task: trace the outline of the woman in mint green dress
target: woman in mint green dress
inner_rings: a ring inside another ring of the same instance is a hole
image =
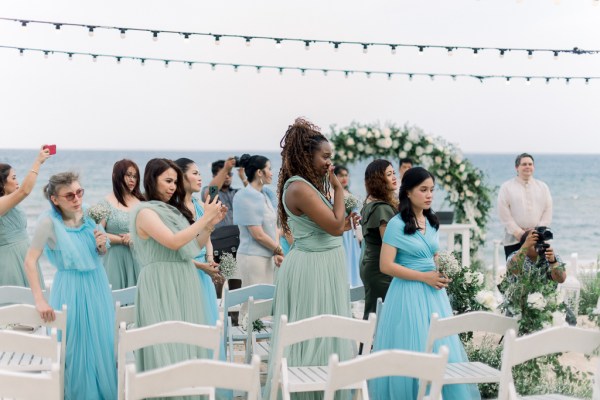
[[[439,247],[438,238],[439,221],[431,209],[435,184],[433,175],[422,167],[415,167],[406,171],[402,178],[399,197],[399,214],[388,221],[383,238],[380,259],[381,272],[394,277],[388,290],[380,317],[372,351],[394,349],[421,352],[425,351],[431,315],[436,312],[441,318],[453,316],[452,309],[445,289],[450,281],[436,270],[435,259]],[[418,379],[404,377],[386,377],[369,381],[369,393],[373,399],[416,399],[418,392]],[[443,385],[442,395],[445,400],[466,400],[479,399],[480,395],[476,384]],[[435,341],[434,352],[443,344],[449,348],[449,363],[469,361],[457,334]]]
[[[38,176],[40,167],[50,156],[48,149],[41,149],[20,186],[15,171],[9,164],[0,163],[0,286],[29,286],[24,268],[24,260],[29,244],[29,238],[27,232],[27,218],[25,213],[18,205],[30,194],[34,187]],[[39,280],[41,287],[45,288],[43,276],[38,264]]]
[[[132,237],[134,253],[142,267],[137,286],[136,309],[136,326],[141,327],[161,322],[174,320],[206,325],[211,322],[200,294],[201,286],[193,260],[205,244],[216,223],[223,219],[227,211],[218,199],[204,202],[205,215],[195,222],[191,213],[184,205],[185,192],[183,174],[177,165],[168,159],[152,159],[147,163],[144,174],[144,187],[147,201],[141,203],[132,215],[130,231]],[[212,356],[208,350],[189,345],[177,344],[166,344],[144,348],[136,353],[136,362],[138,371],[150,370],[188,359],[207,358]]]
[[[288,321],[292,322],[323,314],[329,314],[351,317],[349,290],[345,254],[342,239],[343,232],[350,227],[350,220],[346,218],[343,198],[344,190],[332,170],[332,147],[316,126],[302,119],[298,119],[288,129],[282,141],[282,163],[278,184],[279,204],[278,212],[282,230],[293,234],[294,242],[282,264],[277,278],[274,299],[275,340],[281,315],[287,315]],[[285,353],[289,366],[327,365],[331,353],[337,353],[341,361],[352,357],[353,348],[350,341],[334,338],[312,340],[288,347]],[[273,372],[270,367],[265,390],[265,398],[276,399],[276,384],[272,382]],[[294,399],[321,399],[323,393],[310,392],[293,396]],[[329,182],[333,188],[334,196],[333,207],[329,198]],[[350,393],[341,393],[345,398]]]
[[[129,220],[130,211],[138,205],[144,198],[140,191],[140,176],[138,167],[132,160],[124,159],[115,163],[113,167],[112,180],[113,192],[106,196],[100,203],[106,207],[110,213],[107,219],[101,222],[108,235],[111,245],[103,261],[112,290],[122,289],[136,285],[140,270],[139,266],[130,249]]]
[[[67,306],[66,348],[64,382],[64,397],[68,400],[90,399],[94,400],[113,399],[117,398],[117,379],[114,350],[114,332],[115,316],[109,284],[101,260],[107,249],[107,237],[102,228],[86,215],[82,202],[84,192],[75,173],[63,172],[52,176],[44,189],[44,194],[51,204],[51,209],[41,215],[31,246],[26,254],[25,267],[37,309],[42,319],[49,322],[55,319],[54,310],[60,310],[63,304]],[[50,305],[43,296],[38,281],[37,262],[43,252],[57,270],[52,285]]]

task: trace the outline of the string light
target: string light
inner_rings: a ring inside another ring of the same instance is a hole
[[[557,51],[554,51],[554,56],[553,54],[554,60],[558,60],[559,54]]]
[[[396,54],[397,50],[396,51],[396,46],[394,45],[392,45],[390,46],[391,50],[391,54],[394,55]]]
[[[94,28],[93,26],[89,26],[88,29],[88,36],[93,37],[94,35]]]
[[[152,34],[152,40],[156,42],[157,40],[158,42],[158,33],[160,32],[156,31],[153,31]]]
[[[120,29],[120,37],[121,39],[125,39],[126,37],[126,29]]]
[[[141,28],[104,26],[74,23],[43,21],[41,20],[27,20],[1,17],[0,20],[17,22],[25,27],[32,23],[37,24],[45,24],[54,25],[55,31],[60,31],[63,26],[81,27],[87,30],[91,33],[97,29],[116,30],[120,31],[121,37],[125,38],[126,30],[152,33],[153,39],[157,39],[159,34],[171,34],[184,35],[213,36],[217,45],[221,37],[240,38],[244,39],[248,45],[253,39],[273,41],[276,45],[285,42],[301,42],[309,47],[311,43],[331,43],[336,50],[343,44],[360,46],[364,49],[373,46],[383,46],[391,48],[393,54],[397,47],[412,47],[418,49],[420,55],[427,48],[439,48],[448,50],[449,54],[458,49],[474,50],[473,46],[435,45],[428,45],[405,43],[386,43],[382,42],[374,43],[367,43],[360,41],[339,41],[319,39],[269,37],[267,36],[253,36],[233,34],[217,34],[202,32],[187,32]],[[600,50],[581,50],[576,47],[572,49],[516,48],[482,47],[477,47],[479,52],[490,50],[499,51],[502,57],[506,51],[511,51],[524,52],[528,55],[538,52],[567,53],[579,55],[584,54],[595,54],[600,53]],[[598,5],[600,0],[592,0],[594,5]]]
[[[533,59],[533,52],[532,50],[528,50],[527,52],[527,56],[529,60]]]
[[[368,52],[368,44],[363,44],[363,54],[367,54]]]
[[[548,85],[550,82],[550,78],[548,77],[545,78],[545,83]]]
[[[390,81],[393,75],[407,76],[410,82],[416,76],[424,76],[429,77],[432,81],[439,77],[448,77],[455,81],[460,77],[473,78],[477,79],[481,82],[491,79],[502,79],[507,83],[514,79],[524,79],[527,84],[536,79],[545,79],[547,84],[552,79],[560,80],[564,79],[567,84],[574,80],[580,80],[588,84],[593,80],[600,80],[600,76],[587,77],[577,76],[555,76],[551,77],[537,76],[476,75],[470,74],[456,74],[421,72],[389,71],[357,70],[291,66],[286,67],[282,66],[266,65],[222,63],[194,60],[175,60],[156,58],[143,58],[134,56],[107,54],[96,54],[80,52],[8,46],[0,45],[0,49],[11,49],[19,52],[19,56],[23,56],[25,52],[38,52],[43,53],[44,58],[48,58],[50,53],[62,54],[67,55],[69,60],[72,60],[75,55],[80,56],[88,56],[95,62],[99,57],[110,58],[114,58],[119,65],[123,59],[130,59],[135,61],[139,61],[141,66],[145,66],[146,61],[161,62],[167,69],[170,64],[175,63],[187,64],[190,68],[194,64],[210,65],[213,72],[217,65],[226,66],[231,66],[237,72],[239,68],[254,68],[258,74],[264,69],[278,70],[280,75],[284,73],[284,69],[300,71],[302,76],[305,76],[307,71],[313,71],[322,72],[325,76],[329,76],[329,73],[343,73],[345,78],[354,73],[364,74],[368,78],[374,75],[379,75],[386,76]]]
[[[500,49],[499,52],[499,56],[500,58],[504,58],[504,57],[506,50],[504,49]]]
[[[246,37],[245,39],[245,43],[248,48],[251,44],[251,39],[250,37]]]
[[[310,41],[305,41],[305,49],[306,51],[310,50]]]
[[[190,70],[193,69],[193,63],[192,62],[188,62],[188,67]]]
[[[184,39],[184,43],[189,43],[190,35],[189,33],[184,33],[183,35]]]
[[[340,51],[339,50],[340,43],[338,42],[333,42],[334,47],[334,51],[336,52]]]
[[[449,56],[453,56],[453,49],[452,47],[448,47],[447,50],[448,57]]]
[[[278,49],[282,48],[281,47],[281,39],[276,39],[275,47]]]
[[[506,82],[505,82],[508,87],[510,84],[510,77],[506,77]]]
[[[475,48],[473,48],[473,57],[476,58],[478,57],[478,53],[479,49]]]
[[[220,37],[222,36],[218,35],[214,35],[214,41],[215,45],[220,45]]]
[[[530,86],[531,84],[531,79],[530,77],[526,77],[526,82],[525,82],[527,86]]]

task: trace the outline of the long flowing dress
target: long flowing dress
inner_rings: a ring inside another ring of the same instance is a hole
[[[360,246],[353,229],[345,231],[342,236],[344,248],[346,253],[346,263],[348,278],[348,282],[351,287],[364,286],[360,276],[359,267],[361,252]]]
[[[288,321],[292,322],[323,314],[332,314],[347,317],[351,316],[349,291],[344,248],[341,237],[331,235],[326,232],[306,215],[296,216],[287,208],[284,201],[283,205],[288,216],[288,223],[294,237],[294,242],[283,262],[277,277],[274,299],[274,317],[275,325],[272,348],[275,348],[279,322],[281,315],[287,315]],[[347,360],[353,356],[353,346],[349,341],[335,338],[321,338],[304,342],[287,347],[284,354],[290,366],[327,365],[329,357],[332,353],[337,353],[340,360]],[[309,392],[292,396],[293,399],[322,399],[323,392]],[[268,376],[264,394],[269,395],[272,376],[272,363],[270,359]],[[311,184],[297,175],[285,182],[283,198],[289,184],[297,180]],[[317,191],[325,204],[332,207],[327,199],[311,185],[311,188]],[[337,398],[349,396],[349,392],[338,392]]]
[[[445,288],[438,290],[420,281],[405,280],[394,277],[387,293],[374,342],[373,351],[396,349],[424,352],[432,313],[438,313],[442,318],[452,316],[452,311]],[[405,222],[397,215],[389,221],[382,242],[398,249],[395,262],[405,267],[422,272],[435,270],[434,257],[439,248],[438,233],[427,221],[425,233],[418,231],[414,234],[408,235],[404,233]],[[418,380],[405,377],[386,377],[369,381],[370,396],[375,399],[416,399],[418,392]],[[468,400],[481,398],[476,385],[444,385],[442,394],[444,399]],[[433,347],[436,353],[441,345],[446,345],[449,349],[449,362],[464,362],[468,361],[465,351],[457,335],[453,335],[436,341]]]
[[[67,323],[65,369],[65,399],[77,400],[82,399],[115,399],[117,395],[117,381],[114,351],[114,329],[115,319],[111,293],[107,277],[100,258],[96,251],[94,232],[96,225],[89,217],[84,217],[82,225],[74,228],[65,226],[59,213],[53,209],[41,216],[32,244],[33,248],[42,249],[50,262],[57,269],[52,286],[50,305],[54,310],[60,310],[63,304],[67,306]]]
[[[0,286],[16,286],[29,287],[29,285],[24,268],[24,262],[25,256],[29,247],[29,238],[27,232],[27,220],[25,212],[17,205],[0,217]],[[42,273],[39,264],[37,265],[41,288],[45,290],[45,285]]]
[[[137,280],[140,272],[140,268],[138,262],[133,256],[131,249],[127,246],[120,244],[112,244],[107,253],[103,258],[103,262],[108,278],[113,290],[118,290],[137,285]],[[129,233],[129,218],[130,212],[118,209],[105,200],[99,202],[110,210],[110,214],[106,221],[106,232],[112,234],[116,235]]]
[[[130,232],[134,244],[133,250],[142,268],[138,281],[136,303],[136,326],[141,327],[165,321],[182,321],[197,324],[209,325],[211,316],[207,312],[201,296],[202,287],[192,260],[200,253],[200,248],[196,240],[192,240],[178,250],[170,250],[151,238],[143,239],[137,234],[135,223],[139,211],[148,208],[157,213],[163,223],[175,233],[189,227],[189,223],[177,209],[160,201],[142,202],[132,213]],[[138,371],[146,371],[189,359],[212,358],[211,351],[195,346],[180,344],[165,344],[144,348],[136,352],[136,365]],[[184,398],[201,398],[196,396]]]

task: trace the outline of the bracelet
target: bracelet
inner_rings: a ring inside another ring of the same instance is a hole
[[[273,255],[283,255],[283,251],[281,246],[279,244],[273,251]]]
[[[37,175],[39,175],[38,171],[37,171],[33,169],[31,169],[30,172],[32,172]]]

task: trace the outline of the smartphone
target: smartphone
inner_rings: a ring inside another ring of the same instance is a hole
[[[47,149],[49,150],[49,154],[52,155],[56,154],[56,145],[54,144],[50,145],[45,145],[44,144],[43,149]]]
[[[214,199],[218,193],[219,189],[218,186],[214,185],[210,185],[208,189],[208,194],[211,202]]]

